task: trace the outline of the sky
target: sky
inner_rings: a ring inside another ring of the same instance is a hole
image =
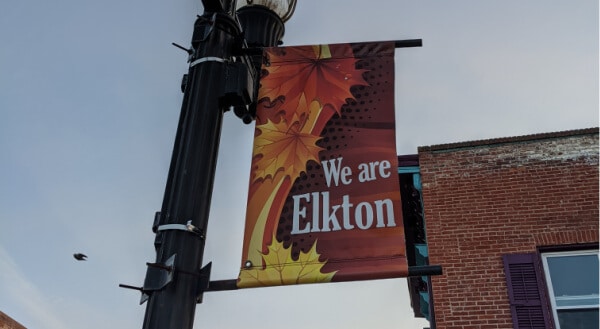
[[[152,226],[154,214],[161,206],[182,98],[179,81],[188,68],[187,54],[171,45],[171,41],[189,46],[195,16],[203,12],[200,0],[161,1],[9,0],[0,2],[0,227],[0,310],[31,329],[88,328],[142,328],[145,305],[139,306],[139,292],[118,287],[119,283],[142,286],[148,262],[155,261]],[[300,0],[294,15],[286,25],[285,45],[300,45],[387,40],[423,39],[423,47],[396,49],[396,121],[398,154],[415,154],[419,146],[597,127],[599,105],[598,0],[556,1],[539,0],[519,1],[367,1]],[[194,328],[355,328],[402,329],[426,327],[428,322],[413,317],[405,279],[265,288],[205,293],[204,303],[197,306]],[[231,113],[225,115],[203,262],[213,261],[212,280],[236,279],[240,264],[253,126],[244,124]],[[87,262],[76,262],[71,255],[80,251],[90,256]]]

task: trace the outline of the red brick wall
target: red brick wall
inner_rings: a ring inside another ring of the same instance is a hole
[[[598,129],[556,135],[546,134],[540,136],[427,147],[418,148],[423,187],[423,199],[430,264],[442,265],[444,274],[431,278],[437,328],[513,328],[501,255],[509,253],[534,252],[538,246],[546,246],[598,242],[599,201],[598,194]]]
[[[0,311],[0,329],[27,329],[4,313]]]

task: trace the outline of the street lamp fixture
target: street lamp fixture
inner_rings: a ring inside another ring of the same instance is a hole
[[[296,0],[241,0],[237,6],[237,15],[247,43],[249,47],[264,47],[280,45],[284,32],[284,24],[291,17],[294,12],[296,4]]]
[[[290,19],[295,9],[296,0],[243,0],[238,3],[236,15],[241,28],[241,34],[243,38],[243,45],[238,45],[242,49],[235,74],[239,79],[233,83],[245,84],[244,88],[232,85],[233,92],[229,93],[233,112],[247,124],[251,123],[255,118],[257,97],[261,67],[263,59],[262,48],[277,46],[282,44],[281,40],[284,34],[284,22]]]
[[[254,6],[262,6],[267,8],[277,14],[283,21],[283,22],[287,22],[294,12],[297,0],[241,0],[237,5],[237,10],[243,7]]]

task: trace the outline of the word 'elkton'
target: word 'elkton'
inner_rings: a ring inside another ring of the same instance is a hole
[[[293,196],[294,203],[293,214],[293,222],[291,234],[302,234],[312,232],[324,232],[344,230],[351,230],[357,228],[364,230],[371,228],[374,223],[374,212],[372,204],[367,202],[362,202],[355,206],[351,203],[348,195],[344,195],[342,199],[342,204],[330,206],[329,201],[329,192],[315,192]],[[393,210],[393,202],[389,199],[374,201],[376,218],[376,228],[396,227]],[[300,227],[300,218],[306,218],[306,207],[301,206],[300,200],[304,200],[308,203],[312,203],[312,223],[306,223],[302,230]],[[337,216],[337,211],[342,208],[342,226]],[[322,224],[320,218],[321,210],[322,208]],[[350,210],[354,207],[354,211]],[[387,216],[387,224],[385,219]],[[321,199],[323,204],[320,204]]]

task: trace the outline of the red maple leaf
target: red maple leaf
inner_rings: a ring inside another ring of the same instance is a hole
[[[273,48],[268,51],[270,65],[265,67],[268,73],[261,81],[261,86],[259,97],[263,104],[273,104],[281,101],[283,96],[283,104],[277,104],[277,115],[282,115],[288,123],[292,121],[295,113],[302,119],[308,109],[302,107],[302,103],[309,104],[316,100],[323,107],[330,107],[338,113],[349,98],[354,98],[349,89],[355,85],[367,85],[362,76],[363,70],[356,69],[355,65],[357,61],[349,44],[340,44],[338,45],[327,45]],[[269,115],[270,119],[276,122],[275,114],[272,110]],[[301,102],[301,97],[304,93],[307,102]],[[266,118],[261,118],[261,122],[266,122]]]

